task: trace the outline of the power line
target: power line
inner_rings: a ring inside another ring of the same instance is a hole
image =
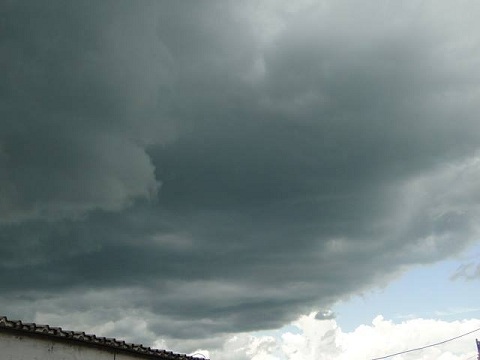
[[[421,347],[412,349],[392,354],[385,356],[372,359],[373,360],[379,360],[384,359],[398,355],[399,355],[411,352],[416,351],[422,350],[427,348],[437,346],[457,339],[465,336],[471,334],[480,330],[480,328],[471,331],[455,337],[439,342]]]

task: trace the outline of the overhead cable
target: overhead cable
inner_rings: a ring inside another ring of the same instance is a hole
[[[431,347],[437,346],[457,339],[465,336],[471,334],[480,330],[480,328],[471,331],[455,337],[442,341],[432,344],[424,346],[417,348],[411,349],[404,351],[396,353],[381,357],[379,357],[371,359],[372,360],[377,360],[386,359],[390,357],[416,351],[422,350]]]

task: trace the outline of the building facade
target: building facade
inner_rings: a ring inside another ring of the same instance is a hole
[[[149,360],[199,360],[201,359],[163,350],[152,349],[141,345],[131,344],[111,338],[99,337],[81,332],[63,330],[61,328],[9,320],[3,315],[0,319],[0,360]]]

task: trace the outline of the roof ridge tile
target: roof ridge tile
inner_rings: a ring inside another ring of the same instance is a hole
[[[60,327],[51,327],[48,325],[41,325],[34,323],[24,323],[19,320],[10,320],[5,316],[0,316],[0,329],[11,329],[28,333],[39,334],[56,338],[67,339],[74,341],[79,341],[87,344],[98,345],[102,346],[139,354],[147,355],[161,359],[182,360],[187,360],[204,359],[186,355],[187,354],[178,354],[171,351],[156,349],[139,344],[127,343],[123,340],[117,340],[113,338],[100,337],[93,334],[86,334],[82,331],[78,331],[64,330]]]

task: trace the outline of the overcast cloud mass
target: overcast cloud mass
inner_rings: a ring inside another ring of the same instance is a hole
[[[138,342],[169,341],[179,351],[220,346],[216,340],[227,334],[282,327],[302,314],[327,309],[338,300],[386,283],[408,267],[446,259],[478,240],[480,207],[480,40],[480,4],[473,1],[404,1],[400,2],[320,1],[279,2],[267,1],[72,1],[68,0],[24,1],[1,1],[0,61],[2,70],[0,96],[0,308],[9,317],[47,322],[77,329],[99,329]],[[470,264],[469,278],[478,278],[477,264]],[[330,320],[334,313],[320,314]]]

